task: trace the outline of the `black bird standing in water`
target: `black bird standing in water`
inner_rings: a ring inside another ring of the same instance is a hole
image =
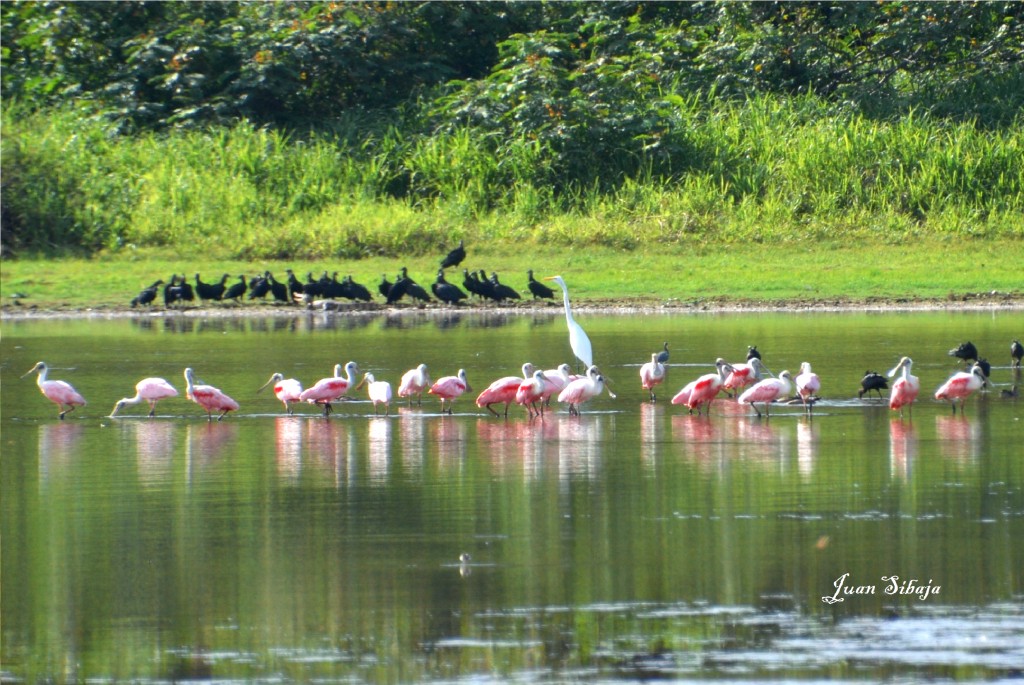
[[[664,364],[668,363],[670,355],[667,340],[664,344],[662,351],[658,353],[657,359],[657,363]]]
[[[954,356],[966,362],[971,360],[978,361],[978,352],[976,346],[968,340],[968,342],[962,343],[959,346],[948,351],[948,356]]]
[[[466,252],[464,248],[464,241],[461,239],[459,244],[455,249],[451,250],[441,263],[441,269],[456,267],[466,258]]]
[[[528,270],[528,288],[533,295],[535,301],[537,298],[554,299],[554,293],[552,289],[541,283],[535,280],[533,269]]]
[[[1015,339],[1011,344],[1011,348],[1012,366],[1019,368],[1022,362],[1022,358],[1024,358],[1024,345],[1022,345],[1020,341]]]
[[[229,286],[223,295],[221,300],[234,300],[237,302],[245,293],[247,288],[244,275],[238,275],[239,282]]]
[[[131,306],[134,307],[140,305],[151,305],[155,300],[159,290],[159,286],[164,283],[161,279],[156,281],[151,285],[140,292],[136,297],[131,300]]]
[[[875,391],[881,399],[881,390],[888,390],[888,386],[886,377],[881,375],[876,372],[868,370],[860,381],[861,389],[858,393],[858,398],[862,398],[863,395],[871,391]]]
[[[437,279],[431,286],[432,293],[440,300],[448,304],[458,304],[459,301],[467,298],[467,294],[457,287],[457,286],[446,281],[443,268],[437,272]]]

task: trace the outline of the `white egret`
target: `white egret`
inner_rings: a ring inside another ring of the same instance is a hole
[[[552,276],[544,279],[553,281],[559,285],[563,292],[564,305],[566,320],[569,332],[569,340],[571,348],[576,358],[588,368],[593,365],[593,358],[591,342],[582,327],[573,319],[567,286],[561,276]]]

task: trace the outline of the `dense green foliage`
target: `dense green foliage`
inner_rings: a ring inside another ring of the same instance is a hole
[[[644,240],[783,240],[865,234],[896,241],[915,233],[1020,236],[1024,196],[1021,111],[1024,100],[1024,6],[1017,3],[359,3],[9,2],[2,5],[4,251],[117,249],[125,244],[186,246],[235,257],[347,256],[427,250],[453,235],[631,247]]]

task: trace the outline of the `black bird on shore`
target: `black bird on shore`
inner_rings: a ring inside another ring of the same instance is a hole
[[[459,301],[467,298],[467,295],[457,286],[446,281],[443,268],[437,272],[437,278],[431,286],[431,290],[436,297],[447,304],[458,304]]]
[[[748,346],[748,351],[747,355],[746,360],[749,361],[754,358],[761,359],[761,355],[756,346]]]
[[[159,290],[159,286],[164,283],[162,279],[159,279],[151,285],[140,292],[136,297],[131,300],[131,306],[135,307],[139,305],[151,305],[155,300]]]
[[[948,356],[954,356],[966,362],[971,360],[978,361],[978,352],[976,346],[968,340],[968,342],[962,343],[959,346],[948,351]]]
[[[270,284],[264,275],[260,275],[252,278],[249,283],[249,292],[248,299],[263,299],[270,291]]]
[[[372,300],[371,293],[364,285],[354,281],[350,273],[343,280],[341,284],[342,286],[343,296],[349,299],[368,302]]]
[[[275,301],[288,303],[289,299],[288,288],[286,284],[276,280],[270,271],[265,272],[265,277],[270,289],[272,295]]]
[[[463,281],[463,286],[469,293],[481,298],[485,297],[479,280],[474,273],[470,273],[467,269],[463,269],[464,280]]]
[[[541,283],[535,280],[533,269],[528,270],[528,288],[533,295],[535,301],[537,298],[554,299],[554,293],[552,289]]]
[[[310,298],[322,297],[324,294],[322,284],[318,281],[313,279],[311,272],[307,272],[307,278],[306,282],[302,284],[303,292],[303,296]]]
[[[223,295],[221,300],[234,300],[237,302],[245,293],[247,288],[244,275],[238,275],[239,282],[229,286]]]
[[[386,300],[389,296],[390,291],[394,284],[388,280],[386,274],[382,274],[382,279],[378,286],[378,291]]]
[[[459,245],[448,253],[448,255],[441,261],[441,269],[456,267],[466,258],[466,252],[464,248],[464,241],[461,239]]]
[[[871,391],[876,391],[880,399],[882,397],[881,390],[888,390],[888,383],[886,377],[874,371],[866,371],[860,383],[861,389],[858,393],[858,398],[862,398],[863,395]]]
[[[164,298],[166,307],[178,302],[190,302],[194,300],[194,290],[183,275],[179,280],[177,274],[173,274],[171,280],[164,288]]]
[[[295,296],[304,294],[304,286],[296,277],[292,269],[288,268],[286,272],[288,276],[287,283],[291,300],[296,300]]]
[[[405,267],[402,267],[401,277],[407,281],[406,292],[409,296],[425,302],[429,302],[431,298],[427,291],[420,285],[408,276]]]
[[[196,273],[195,278],[196,283],[195,290],[195,294],[202,300],[221,300],[226,289],[226,282],[229,277],[229,274],[224,274],[218,283],[206,283],[201,281],[200,274]]]
[[[660,364],[666,364],[669,360],[670,355],[667,340],[664,344],[662,351],[658,353],[657,360]]]
[[[1012,366],[1020,368],[1022,362],[1022,358],[1024,358],[1024,345],[1022,345],[1020,341],[1016,339],[1012,341],[1010,348],[1011,350]]]
[[[506,299],[521,299],[520,294],[511,287],[501,283],[496,272],[492,272],[490,282],[492,286],[493,298],[500,302]]]

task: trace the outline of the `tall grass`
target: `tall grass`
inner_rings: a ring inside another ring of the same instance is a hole
[[[433,136],[380,126],[368,134],[293,136],[244,124],[215,130],[119,137],[98,121],[68,110],[29,115],[7,106],[3,116],[3,179],[4,239],[6,250],[48,252],[75,245],[87,252],[157,245],[222,258],[310,258],[430,253],[457,237],[538,245],[605,246],[632,250],[652,243],[847,241],[866,239],[897,243],[919,236],[1024,238],[1024,149],[1021,126],[992,130],[913,115],[887,122],[828,107],[811,97],[787,100],[767,97],[742,103],[707,105],[696,98],[678,102],[677,123],[667,134],[674,150],[687,150],[665,161],[655,151],[636,176],[625,178],[611,190],[560,183],[558,157],[536,139],[500,139],[468,129]]]

